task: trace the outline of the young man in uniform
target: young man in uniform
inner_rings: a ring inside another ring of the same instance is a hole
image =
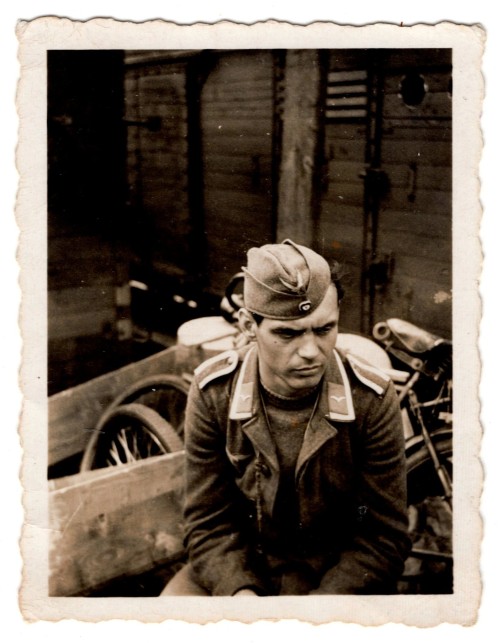
[[[219,355],[197,367],[186,410],[186,471],[185,526],[189,562],[164,589],[164,595],[219,595],[381,594],[394,592],[408,551],[404,446],[398,401],[389,378],[363,361],[335,350],[338,329],[340,289],[326,261],[313,251],[289,241],[249,250],[244,283],[244,307],[240,312],[240,326],[250,342],[244,348]]]

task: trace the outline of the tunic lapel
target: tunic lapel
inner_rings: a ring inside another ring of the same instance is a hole
[[[242,365],[235,387],[229,414],[230,420],[239,420],[243,431],[251,441],[256,451],[261,454],[269,465],[277,472],[279,471],[278,460],[274,443],[268,429],[258,390],[258,366],[257,351],[254,346],[247,354]]]
[[[355,419],[351,388],[345,369],[337,352],[333,350],[334,359],[327,365],[320,394],[320,398],[315,412],[306,430],[302,447],[297,460],[296,471],[296,478],[298,478],[300,471],[306,462],[329,440],[333,438],[339,433],[333,422],[349,422]]]

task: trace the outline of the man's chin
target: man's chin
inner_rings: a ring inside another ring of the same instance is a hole
[[[297,394],[304,393],[316,387],[322,379],[324,370],[325,369],[321,368],[319,369],[294,371],[293,376],[289,381],[290,388]]]

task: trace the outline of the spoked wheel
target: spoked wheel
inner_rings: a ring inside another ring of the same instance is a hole
[[[187,395],[190,385],[180,377],[173,375],[152,375],[139,380],[126,389],[114,399],[110,406],[106,409],[105,414],[123,404],[140,403],[155,410],[164,419],[171,425],[182,440],[184,436],[184,418]]]
[[[407,451],[408,508],[410,536],[412,540],[412,551],[406,563],[403,580],[409,593],[451,593],[453,588],[452,529],[452,513],[450,503],[445,497],[442,486],[427,448],[421,439],[415,439],[409,443]],[[443,429],[432,433],[432,439],[440,461],[452,479],[452,437],[449,429]]]
[[[81,472],[96,469],[127,464],[148,458],[168,453],[182,450],[183,442],[172,426],[153,409],[137,402],[116,407],[111,409],[103,415],[86,447],[80,468]]]

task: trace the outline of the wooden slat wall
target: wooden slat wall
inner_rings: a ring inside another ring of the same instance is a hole
[[[126,72],[125,92],[126,110],[125,117],[128,122],[143,122],[150,118],[160,119],[159,131],[150,131],[147,127],[132,124],[128,126],[128,154],[127,165],[129,192],[129,204],[137,214],[134,229],[137,239],[142,241],[141,250],[147,249],[152,267],[165,274],[173,273],[178,276],[189,272],[190,260],[189,236],[191,228],[188,200],[188,167],[186,78],[185,63],[159,62],[151,51],[151,61],[145,54],[141,59],[143,64],[128,66]]]
[[[451,244],[452,202],[451,187],[452,137],[450,82],[452,68],[425,66],[419,69],[419,57],[413,63],[427,84],[427,93],[420,105],[413,108],[406,106],[399,95],[402,72],[393,71],[386,76],[383,125],[382,162],[390,183],[389,193],[383,201],[380,216],[380,253],[391,252],[395,255],[394,272],[390,288],[376,300],[379,319],[389,316],[401,316],[434,332],[451,337],[451,285],[452,281]],[[446,54],[440,54],[439,60],[446,62]],[[391,71],[391,58],[386,66]],[[425,63],[431,66],[431,58]]]
[[[334,123],[328,122],[325,128],[325,152],[328,161],[327,176],[324,186],[320,223],[322,245],[319,249],[329,261],[333,259],[341,262],[344,275],[343,281],[346,289],[345,299],[341,311],[340,324],[343,329],[358,331],[360,326],[361,294],[361,272],[363,237],[363,181],[361,174],[364,168],[366,129],[363,121],[348,123]]]
[[[249,247],[272,241],[271,169],[273,125],[273,61],[271,51],[221,54],[218,63],[206,80],[202,91],[201,120],[204,182],[205,230],[208,247],[209,286],[212,291],[221,294],[232,274],[238,271],[245,262],[245,252]]]
[[[426,50],[417,52],[388,52],[385,62],[386,74],[382,131],[382,169],[388,174],[390,189],[381,204],[379,227],[379,255],[392,254],[394,258],[394,272],[387,288],[377,294],[375,304],[376,320],[391,316],[400,316],[446,336],[451,334],[451,98],[449,94],[451,73],[450,58],[447,51]],[[359,330],[361,309],[360,272],[362,253],[363,202],[364,185],[361,176],[365,161],[366,128],[362,119],[355,121],[327,122],[325,132],[325,153],[327,164],[320,223],[321,249],[328,258],[340,259],[346,271],[347,294],[341,315],[341,324],[345,329]],[[406,107],[399,95],[399,85],[406,71],[416,67],[424,78],[429,90],[421,105],[415,108]],[[343,55],[332,51],[331,64],[333,69],[362,69],[367,62],[365,53]]]

